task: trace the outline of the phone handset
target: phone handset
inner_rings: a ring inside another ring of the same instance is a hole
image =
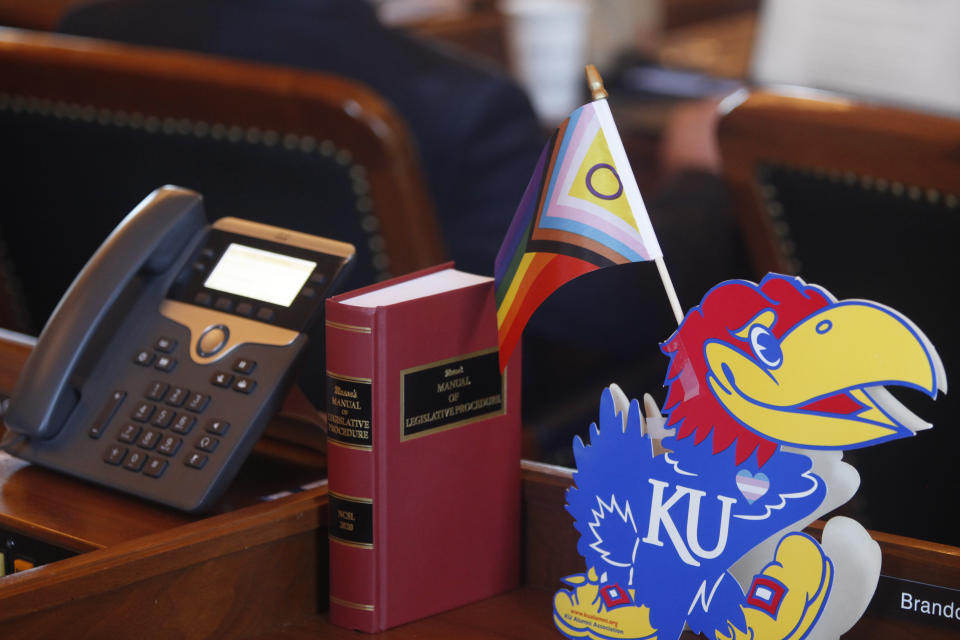
[[[48,320],[38,339],[37,345],[25,364],[11,398],[5,421],[11,430],[25,436],[46,439],[56,435],[77,403],[78,397],[70,382],[98,331],[114,305],[139,274],[147,277],[161,274],[172,266],[186,244],[202,230],[206,223],[201,196],[197,192],[166,185],[152,192],[130,213],[104,242],[74,280]]]

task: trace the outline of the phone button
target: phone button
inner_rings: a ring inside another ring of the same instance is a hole
[[[158,401],[162,400],[169,388],[169,384],[158,381],[153,381],[150,385],[145,393],[146,397],[152,400]]]
[[[121,429],[118,439],[123,442],[130,443],[135,442],[139,435],[142,427],[132,423],[125,423]]]
[[[106,452],[103,459],[108,463],[114,465],[119,465],[123,460],[128,450],[128,449],[119,445],[111,445]]]
[[[155,368],[161,371],[168,372],[172,371],[175,367],[177,363],[175,359],[165,355],[159,357],[156,363]]]
[[[159,453],[169,456],[175,455],[182,442],[182,439],[177,437],[167,435],[169,436],[164,437],[157,449]]]
[[[149,450],[154,448],[161,438],[160,432],[153,430],[146,430],[143,434],[138,443],[137,443],[139,447]]]
[[[156,339],[155,344],[155,348],[159,351],[166,353],[172,353],[175,349],[177,345],[177,341],[170,338],[161,336]]]
[[[252,372],[257,365],[257,362],[244,358],[238,358],[233,364],[233,370],[239,373],[248,374]]]
[[[174,387],[167,398],[166,403],[172,406],[178,407],[182,405],[186,399],[188,392],[185,388],[179,387]]]
[[[210,380],[213,385],[221,387],[229,387],[233,380],[234,376],[228,372],[217,371],[213,375]]]
[[[196,422],[196,418],[187,414],[181,414],[176,420],[171,428],[172,431],[183,434],[188,434]]]
[[[186,406],[187,410],[197,413],[201,413],[206,407],[210,400],[210,396],[195,391],[191,396]]]
[[[252,392],[256,386],[256,382],[249,378],[241,377],[233,384],[233,389],[241,393],[248,394]]]
[[[222,435],[226,433],[230,426],[230,423],[219,419],[211,419],[206,426],[206,430],[211,433],[218,435]]]
[[[147,366],[151,365],[154,359],[154,355],[152,352],[145,350],[141,350],[136,354],[134,359],[134,363],[143,366]]]
[[[141,422],[147,422],[154,412],[155,406],[146,402],[140,402],[137,406],[131,417],[135,420]]]
[[[185,465],[198,469],[202,469],[206,462],[208,458],[206,455],[197,452],[193,452],[185,461]]]
[[[197,343],[196,350],[201,357],[208,357],[214,355],[224,347],[229,337],[229,331],[227,327],[223,325],[214,325],[206,329],[200,337]]]
[[[162,428],[167,428],[173,420],[175,414],[170,408],[160,407],[156,413],[152,422],[153,425]]]
[[[115,414],[127,395],[125,391],[117,390],[111,394],[110,398],[101,410],[89,432],[90,437],[95,439],[99,438]]]
[[[217,447],[220,441],[210,435],[204,435],[198,439],[195,445],[200,450],[208,452],[213,452]]]
[[[147,459],[147,455],[137,451],[133,451],[124,464],[125,468],[132,471],[140,471]]]
[[[157,458],[151,458],[144,468],[144,474],[150,477],[159,478],[165,471],[168,465],[168,461]]]

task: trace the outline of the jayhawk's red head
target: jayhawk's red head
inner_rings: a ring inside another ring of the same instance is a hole
[[[666,381],[669,388],[664,410],[670,414],[666,427],[678,427],[677,438],[693,437],[698,445],[712,433],[714,453],[736,445],[736,464],[741,464],[756,450],[759,465],[763,465],[781,444],[827,449],[852,449],[907,435],[929,426],[911,413],[883,387],[892,384],[916,388],[935,398],[938,389],[946,392],[946,381],[941,361],[925,336],[903,315],[879,304],[856,300],[836,301],[829,293],[798,278],[770,274],[758,285],[745,281],[730,281],[714,287],[688,315],[673,336],[660,347],[671,358]]]

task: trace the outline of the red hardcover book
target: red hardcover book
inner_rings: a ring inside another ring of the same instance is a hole
[[[326,300],[330,574],[330,618],[335,624],[372,633],[515,588],[519,578],[520,488],[520,363],[516,353],[501,376],[498,360],[493,279],[465,273],[443,265]]]

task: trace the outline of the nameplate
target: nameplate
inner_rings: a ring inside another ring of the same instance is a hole
[[[867,610],[867,614],[879,618],[894,618],[911,622],[931,625],[960,633],[960,590],[921,582],[881,575],[875,595]]]
[[[505,405],[503,379],[500,374],[497,349],[491,349],[401,371],[402,419],[402,430],[401,441],[468,424],[497,415],[503,415]]]

